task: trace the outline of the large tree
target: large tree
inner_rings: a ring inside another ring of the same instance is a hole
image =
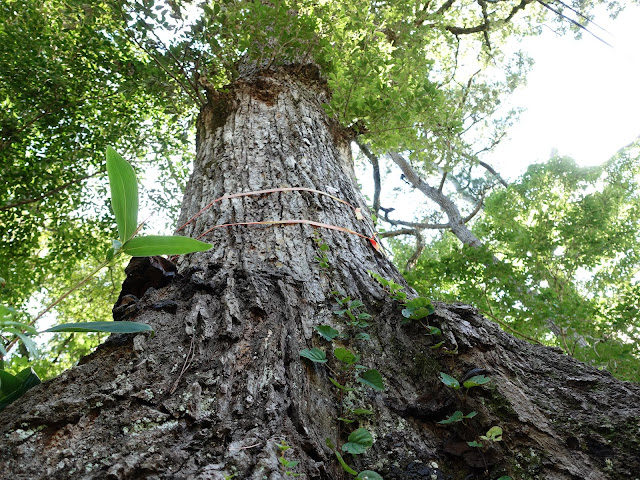
[[[530,1],[468,4],[393,3],[369,4],[225,2],[211,4],[186,38],[164,48],[161,32],[151,30],[154,15],[162,23],[169,13],[179,16],[179,5],[157,11],[150,3],[117,5],[132,42],[144,49],[162,71],[184,87],[200,105],[193,172],[185,193],[179,223],[184,234],[212,242],[212,250],[176,259],[179,275],[163,287],[146,289],[144,272],[133,271],[115,310],[118,318],[151,324],[156,335],[113,336],[78,366],[31,390],[0,415],[2,475],[6,478],[280,478],[300,474],[310,478],[377,478],[372,470],[387,479],[422,478],[632,478],[639,469],[640,440],[633,428],[640,416],[640,389],[547,348],[527,344],[504,333],[468,306],[437,304],[433,314],[428,300],[415,297],[391,262],[379,251],[367,205],[357,188],[350,151],[353,138],[361,134],[374,150],[410,151],[415,162],[432,162],[462,134],[460,90],[444,88],[437,77],[454,67],[431,57],[425,47],[447,49],[461,35],[478,35],[485,51],[504,30],[518,13],[542,15]]]

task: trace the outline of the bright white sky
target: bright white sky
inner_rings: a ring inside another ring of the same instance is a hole
[[[510,139],[483,158],[512,180],[524,172],[529,164],[547,160],[554,148],[561,155],[571,156],[581,165],[595,165],[606,161],[620,148],[628,144],[640,135],[640,6],[629,6],[613,21],[605,15],[598,15],[595,22],[606,30],[606,33],[591,25],[590,30],[613,46],[613,49],[586,33],[577,41],[570,35],[558,36],[548,29],[540,36],[526,39],[519,46],[536,61],[529,76],[528,85],[515,93],[510,100],[512,105],[527,108],[510,132]]]

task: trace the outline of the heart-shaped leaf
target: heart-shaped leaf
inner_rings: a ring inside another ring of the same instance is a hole
[[[383,381],[379,370],[371,369],[364,372],[358,376],[357,380],[362,383],[374,389],[380,391],[384,391],[384,386]]]
[[[316,363],[326,363],[327,361],[326,355],[324,351],[317,348],[313,348],[311,349],[305,349],[300,352],[300,356],[308,359]]]
[[[460,387],[458,380],[443,372],[440,372],[440,377],[442,382],[446,385],[450,387],[455,389],[459,389]]]
[[[317,332],[327,341],[331,341],[341,333],[330,326],[326,325],[319,325],[314,327]]]
[[[466,388],[470,388],[488,383],[491,379],[482,375],[477,375],[479,376],[474,376],[467,380],[463,382],[463,386]]]
[[[358,361],[359,357],[349,350],[344,348],[335,348],[334,352],[334,356],[339,360],[345,364],[350,365]]]
[[[373,439],[369,431],[363,428],[359,428],[350,434],[348,438],[348,442],[342,446],[342,450],[348,453],[355,455],[365,453],[367,449],[371,447],[373,443]]]

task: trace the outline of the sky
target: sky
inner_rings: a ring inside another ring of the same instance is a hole
[[[580,165],[587,166],[599,164],[607,160],[618,150],[640,136],[640,6],[628,6],[614,21],[605,15],[598,15],[595,20],[606,32],[594,26],[589,28],[613,47],[608,46],[587,33],[577,40],[571,35],[558,36],[547,27],[541,36],[524,39],[519,46],[536,61],[529,75],[527,86],[517,91],[510,99],[509,104],[526,108],[519,121],[510,131],[509,139],[483,159],[500,169],[504,176],[512,180],[525,171],[528,164],[547,160],[554,149],[561,155],[571,156]]]

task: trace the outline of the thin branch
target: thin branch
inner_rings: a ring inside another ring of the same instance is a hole
[[[508,184],[494,168],[486,162],[478,160],[478,164],[485,168],[488,171],[506,188],[508,187]]]
[[[451,224],[431,224],[419,222],[413,222],[398,220],[394,220],[389,218],[387,213],[385,212],[384,220],[392,225],[396,226],[400,225],[403,226],[412,227],[412,229],[449,229]],[[391,233],[390,231],[386,233]]]
[[[374,188],[373,205],[373,212],[377,217],[380,209],[381,179],[380,176],[379,160],[377,156],[368,148],[368,146],[356,139],[356,143],[360,149],[370,161],[372,165],[373,171]]]
[[[193,81],[190,79],[184,67],[184,65],[162,41],[155,31],[156,30],[151,30],[152,33],[158,41],[174,60],[179,70],[186,79],[198,98],[200,106],[205,105],[206,101],[202,95],[198,87],[197,80]],[[185,50],[185,56],[186,54],[186,48]]]
[[[563,14],[558,10],[552,7],[547,3],[542,0],[535,0],[539,3],[562,18],[568,21],[579,28],[585,31],[601,42],[610,47],[613,48],[613,46],[595,34],[591,31],[585,26],[578,22],[568,17]]]
[[[378,236],[381,238],[390,238],[398,236],[407,235],[413,235],[416,239],[416,246],[413,253],[410,258],[406,261],[405,269],[409,271],[414,269],[420,256],[424,250],[425,246],[424,238],[421,233],[419,229],[401,229],[382,233]]]
[[[447,170],[444,170],[443,173],[438,189],[438,192],[442,193],[442,190],[445,182],[447,178],[448,172]]]
[[[422,179],[405,159],[395,151],[390,151],[389,154],[391,158],[400,168],[413,187],[419,190],[428,198],[436,203],[447,217],[449,227],[462,243],[473,246],[478,247],[483,244],[465,225],[459,210],[453,201],[433,187],[429,185]]]
[[[543,345],[541,342],[518,331],[512,327],[507,323],[499,319],[490,313],[482,310],[478,310],[483,314],[491,318],[495,321],[500,325],[509,330],[513,333],[531,342],[535,343],[539,345]]]
[[[196,105],[201,105],[199,91],[196,91],[196,96],[194,97],[191,90],[184,85],[185,84],[165,66],[161,63],[157,57],[139,41],[132,32],[125,28],[124,30],[126,34],[133,42],[136,45],[150,57],[160,68],[162,70],[177,83]],[[123,8],[121,9],[123,21],[126,23],[126,19]]]

